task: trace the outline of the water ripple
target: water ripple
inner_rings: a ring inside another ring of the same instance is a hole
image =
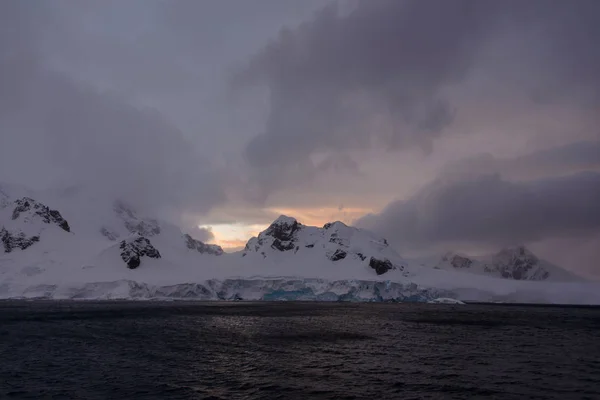
[[[0,302],[0,398],[137,399],[325,399],[401,398],[460,399],[485,398],[514,399],[559,399],[600,398],[600,349],[597,338],[600,310],[591,308],[529,307],[472,305],[461,307],[419,304],[222,303],[58,302]]]

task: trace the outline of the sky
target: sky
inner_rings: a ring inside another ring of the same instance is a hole
[[[380,233],[405,256],[452,250],[478,255],[523,242],[541,256],[580,274],[600,278],[600,26],[600,3],[596,0],[337,0],[102,0],[5,0],[0,3],[0,181],[40,188],[81,183],[132,202],[149,213],[168,216],[199,239],[215,242],[230,250],[238,248],[282,213],[314,226],[338,220]]]

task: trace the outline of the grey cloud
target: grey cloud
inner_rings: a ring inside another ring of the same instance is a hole
[[[261,83],[270,89],[270,113],[264,133],[251,141],[246,149],[247,162],[256,170],[258,184],[267,192],[290,183],[299,171],[310,171],[314,166],[309,156],[317,152],[339,152],[378,145],[391,149],[403,149],[414,145],[429,152],[435,139],[451,126],[457,113],[469,113],[452,100],[463,82],[478,74],[493,82],[488,89],[507,84],[514,86],[530,98],[532,107],[555,102],[581,100],[580,106],[596,104],[600,97],[600,51],[595,39],[600,36],[600,3],[594,0],[557,1],[431,0],[359,0],[352,12],[340,14],[334,4],[324,8],[309,21],[294,29],[285,29],[236,75],[233,84],[236,88]],[[493,90],[481,90],[486,97],[494,96]]]
[[[194,238],[194,239],[199,240],[205,243],[209,243],[213,241],[215,238],[214,234],[211,230],[206,228],[195,227],[191,229],[190,229],[188,233],[188,234]]]
[[[502,179],[497,175],[486,175],[464,180],[438,180],[407,200],[390,203],[380,214],[367,216],[357,221],[356,225],[376,231],[403,248],[434,246],[443,243],[462,243],[502,245],[533,242],[555,238],[562,238],[600,232],[600,174],[591,172],[524,182],[510,182]]]
[[[443,175],[449,177],[475,176],[485,174],[500,174],[503,178],[515,180],[532,179],[556,175],[585,171],[600,171],[600,141],[581,141],[534,152],[515,157],[496,157],[490,153],[481,154],[450,163],[443,168]]]
[[[102,92],[53,69],[51,62],[42,50],[43,36],[55,21],[47,17],[38,20],[40,10],[28,2],[5,1],[0,4],[0,26],[3,31],[0,41],[0,82],[9,84],[0,91],[0,159],[2,174],[1,179],[27,184],[48,185],[59,179],[65,179],[70,183],[83,183],[102,193],[114,194],[142,207],[155,209],[167,206],[205,212],[223,198],[219,176],[208,163],[200,158],[178,130],[157,111],[138,107],[114,94]]]

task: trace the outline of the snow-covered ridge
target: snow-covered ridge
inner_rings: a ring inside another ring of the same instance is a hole
[[[575,281],[583,279],[559,267],[539,258],[523,245],[504,248],[495,254],[489,256],[479,257],[473,257],[463,254],[449,252],[443,255],[437,263],[434,263],[434,268],[459,271],[491,276],[505,279],[520,280],[543,281]]]
[[[183,237],[185,241],[186,245],[188,249],[194,250],[202,254],[207,254],[214,255],[218,256],[223,255],[224,251],[220,246],[212,244],[206,244],[198,240],[194,239],[188,234],[184,234]]]
[[[59,211],[51,209],[47,206],[29,197],[24,197],[11,201],[6,193],[2,192],[3,202],[0,211],[0,240],[3,245],[3,249],[5,253],[10,253],[15,250],[24,250],[32,246],[40,241],[42,233],[52,226],[56,227],[65,232],[70,233],[70,227],[68,222],[64,219]]]
[[[370,301],[435,301],[440,298],[466,301],[503,301],[600,304],[600,285],[593,283],[553,283],[561,278],[555,269],[544,282],[530,281],[540,266],[547,270],[549,266],[523,249],[498,253],[493,260],[496,270],[486,272],[482,260],[467,256],[448,256],[445,261],[448,268],[435,269],[436,262],[424,265],[403,258],[382,238],[368,231],[351,227],[339,222],[328,223],[322,227],[306,226],[291,217],[281,216],[255,238],[250,239],[243,252],[227,254],[219,247],[196,240],[173,224],[146,216],[131,205],[84,190],[70,190],[38,193],[0,185],[0,237],[4,245],[0,249],[0,298],[123,299],[275,300]],[[511,274],[512,279],[502,279],[503,272]],[[481,268],[481,274],[467,273],[477,268]]]
[[[155,244],[171,253],[180,251],[195,254],[222,255],[224,251],[218,246],[205,244],[180,231],[176,226],[150,218],[141,217],[133,207],[119,200],[105,201],[97,201],[97,197],[78,188],[54,193],[35,193],[9,185],[0,185],[0,198],[2,202],[0,209],[0,239],[3,245],[3,253],[13,253],[9,261],[14,264],[23,263],[74,265],[78,263],[94,264],[111,257],[106,254],[116,255],[120,258],[113,257],[113,263],[120,259],[120,265],[130,268],[137,268],[149,258],[160,258],[160,251],[155,248]],[[33,198],[37,195],[55,204],[61,204],[64,214],[76,223],[67,222],[62,213]],[[28,197],[14,198],[10,192],[27,193]]]
[[[368,231],[348,226],[338,221],[326,224],[321,228],[313,226],[305,226],[292,217],[282,215],[278,218],[264,231],[249,240],[242,254],[243,256],[260,254],[263,258],[273,257],[282,260],[307,256],[319,256],[330,261],[343,263],[351,260],[369,267],[379,276],[393,270],[398,270],[405,276],[409,276],[410,274],[403,259],[389,245],[386,239],[380,237]]]

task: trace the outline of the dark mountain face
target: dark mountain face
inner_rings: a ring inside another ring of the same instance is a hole
[[[62,216],[59,211],[51,209],[42,203],[27,197],[14,201],[15,207],[12,214],[12,219],[16,220],[23,214],[34,214],[40,217],[44,223],[51,224],[55,224],[67,232],[70,232],[70,228],[68,223]]]

